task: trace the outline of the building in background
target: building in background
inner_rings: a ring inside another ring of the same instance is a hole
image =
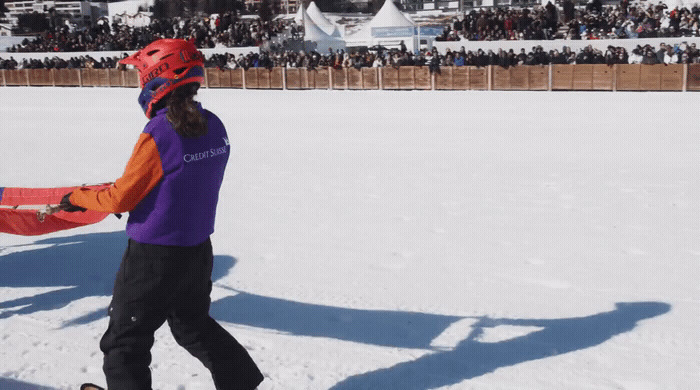
[[[336,12],[345,13],[358,13],[356,12],[365,13],[372,13],[373,0],[338,0]],[[321,7],[322,9],[324,5],[322,3]],[[325,10],[324,10],[324,12],[330,12]]]
[[[246,7],[249,11],[253,11],[258,9],[263,6],[268,6],[272,10],[273,14],[293,14],[297,12],[301,0],[245,0],[244,3]]]
[[[110,15],[110,21],[118,24],[122,24],[131,27],[135,27],[137,28],[149,26],[151,24],[152,16],[152,12],[142,11],[138,11],[137,13],[131,14],[124,12],[112,15]]]
[[[8,10],[6,17],[12,25],[17,25],[19,15],[24,14],[37,13],[46,15],[60,20],[80,27],[90,26],[100,19],[108,16],[108,10],[107,3],[72,0],[9,0],[4,3]]]
[[[297,1],[298,0],[274,0],[279,3],[278,7],[279,7],[281,13],[289,14],[293,14],[297,12],[299,5],[300,3],[301,5],[301,0]]]
[[[153,12],[149,12],[155,4],[155,0],[130,0],[126,1],[113,2],[108,4],[108,16],[110,23],[115,22],[133,27],[143,27],[149,25],[153,16]]]

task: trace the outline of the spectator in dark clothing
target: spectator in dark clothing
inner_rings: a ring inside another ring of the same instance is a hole
[[[659,62],[657,59],[655,51],[650,46],[646,46],[644,49],[643,53],[642,64],[648,64],[652,65],[654,64],[658,64]]]
[[[586,6],[586,10],[589,12],[593,12],[599,14],[603,13],[602,12],[603,5],[601,0],[591,0]]]
[[[562,4],[564,17],[564,23],[568,23],[572,20],[574,19],[575,12],[575,8],[574,4],[572,0],[563,0]]]

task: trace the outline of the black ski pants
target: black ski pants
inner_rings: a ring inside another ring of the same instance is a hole
[[[176,342],[198,359],[210,370],[217,390],[252,390],[263,380],[263,376],[245,349],[223,328],[209,316],[213,255],[210,239],[195,247],[178,247],[144,244],[130,240],[116,277],[112,301],[109,308],[109,326],[99,345],[104,353],[104,370],[109,390],[151,390],[150,351],[154,342],[154,333],[167,321]]]

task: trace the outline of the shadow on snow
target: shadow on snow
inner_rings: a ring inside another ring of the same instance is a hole
[[[350,377],[332,387],[333,390],[352,389],[388,389],[419,390],[451,385],[492,372],[499,368],[597,346],[617,335],[630,331],[636,327],[639,321],[667,313],[672,307],[668,304],[656,302],[636,302],[632,303],[617,303],[615,310],[578,318],[554,319],[501,319],[481,318],[472,328],[471,334],[450,351],[432,353],[412,361],[401,363],[391,367]],[[500,325],[527,326],[543,327],[543,329],[514,339],[491,343],[476,341],[485,328],[495,327]]]
[[[50,387],[41,386],[34,384],[20,381],[6,378],[0,378],[0,389],[5,390],[54,390]]]
[[[430,343],[448,327],[463,317],[412,312],[352,309],[303,303],[239,292],[237,295],[223,298],[212,303],[211,316],[221,321],[280,331],[296,335],[331,338],[348,341],[383,346],[405,348],[430,348]]]
[[[615,310],[578,318],[550,319],[507,319],[479,318],[473,326],[471,334],[452,350],[432,352],[418,359],[375,371],[350,377],[335,385],[332,389],[394,389],[417,390],[450,385],[491,372],[499,368],[588,348],[601,344],[615,336],[633,330],[639,321],[661,315],[670,310],[670,305],[657,302],[617,303]],[[433,349],[430,343],[452,324],[465,317],[398,311],[361,310],[302,303],[241,292],[212,303],[211,316],[221,321],[275,330],[296,335],[331,338],[361,343],[399,348]],[[39,240],[35,244],[49,246],[0,255],[0,287],[70,287],[32,296],[0,302],[0,319],[16,314],[24,314],[63,307],[73,301],[90,296],[108,296],[127,241],[124,231]],[[478,341],[484,329],[502,325],[526,326],[543,328],[523,336],[494,343]],[[236,260],[229,256],[216,256],[212,280],[220,279],[234,267]],[[101,309],[70,321],[66,326],[88,323],[106,316],[106,309]],[[14,382],[0,378],[0,388],[15,386]]]
[[[59,309],[74,301],[91,296],[111,296],[115,277],[127,242],[127,237],[124,231],[104,233],[96,233],[37,240],[29,245],[39,247],[25,250],[9,246],[4,249],[19,249],[19,251],[5,254],[0,246],[0,287],[34,287],[55,288],[55,290],[31,296],[3,301],[0,296],[0,319],[15,315],[31,314],[38,311]],[[215,280],[226,275],[235,263],[231,256],[215,256],[215,267],[212,277]],[[68,326],[84,324],[106,317],[108,311],[104,308],[75,319],[63,325]]]
[[[24,250],[7,254],[0,253],[0,287],[48,287],[63,288],[23,298],[0,302],[0,319],[16,314],[27,314],[39,311],[61,308],[73,301],[90,296],[111,296],[114,277],[118,268],[122,253],[126,247],[126,236],[124,232],[112,232],[110,233],[98,233],[55,238],[42,239],[32,243],[41,247]],[[16,249],[11,246],[6,249]]]

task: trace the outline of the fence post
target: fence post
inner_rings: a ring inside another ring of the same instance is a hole
[[[615,92],[617,91],[617,66],[618,68],[617,64],[613,64],[613,74],[612,91]]]
[[[493,67],[492,65],[488,65],[487,68],[487,88],[490,92],[493,88]]]
[[[465,90],[472,90],[471,69],[471,67],[467,65],[465,65],[466,73],[467,73],[466,76],[467,82]]]
[[[528,67],[527,70],[528,70],[527,75],[527,81],[526,90],[531,90],[531,81],[532,67]]]
[[[0,75],[2,78],[2,84],[3,86],[7,86],[6,82],[6,78],[5,71],[4,69],[0,69]]]
[[[241,67],[240,70],[242,74],[242,87],[243,89],[247,89],[246,74],[245,68]]]
[[[416,82],[416,67],[414,66],[412,66],[412,82],[413,88],[411,89],[415,90],[416,88],[417,83]]]
[[[383,79],[383,74],[382,67],[378,67],[377,69],[378,73],[378,78],[379,88],[380,90],[384,90]]]
[[[551,63],[548,66],[548,91],[552,91],[552,80],[553,76],[552,75],[553,71],[553,67]]]
[[[689,66],[688,63],[684,63],[686,64],[683,64],[683,82],[682,91],[685,92],[687,91],[688,77],[689,72],[688,71]]]
[[[287,90],[287,79],[286,70],[286,66],[282,66],[281,68],[282,70],[282,82],[283,90]]]
[[[329,88],[327,89],[332,90],[334,82],[333,84],[332,66],[330,66],[327,68],[328,70]]]
[[[25,76],[26,82],[26,86],[31,86],[30,82],[29,73],[29,69],[24,69]]]

